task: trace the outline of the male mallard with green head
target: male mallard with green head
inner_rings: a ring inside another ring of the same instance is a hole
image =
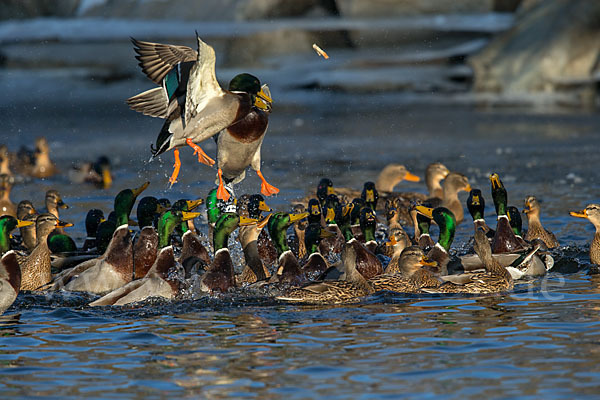
[[[416,211],[429,218],[434,220],[438,224],[440,233],[438,240],[434,247],[428,252],[427,257],[429,260],[436,261],[438,266],[438,271],[435,271],[440,275],[448,275],[448,270],[447,268],[450,261],[449,251],[453,241],[456,229],[456,220],[452,211],[444,207],[431,208],[420,205],[416,207]]]
[[[213,48],[205,43],[197,35],[198,51],[185,46],[161,44],[139,41],[132,39],[140,66],[145,74],[160,87],[141,93],[127,100],[132,109],[150,116],[164,118],[165,122],[156,141],[156,146],[153,150],[153,158],[173,148],[175,152],[175,161],[174,170],[169,182],[174,185],[181,166],[178,147],[188,145],[195,149],[199,161],[211,166],[215,163],[197,144],[213,136],[224,129],[242,120],[256,107],[267,110],[272,99],[262,91],[259,80],[249,82],[248,77],[241,78],[240,84],[244,91],[226,91],[221,88],[215,76],[215,53]]]
[[[507,202],[508,204],[507,192],[498,174],[494,173],[488,178],[490,179],[492,195],[497,215],[497,225],[495,234],[492,243],[492,251],[494,254],[501,253],[510,253],[522,250],[524,249],[516,237],[510,225],[509,219],[507,215]]]
[[[20,228],[31,225],[35,225],[33,221],[25,221],[19,220],[9,215],[5,215],[0,218],[0,255],[5,253],[11,250],[10,236],[12,231],[13,231],[17,228]]]
[[[305,218],[309,215],[307,212],[298,214],[291,214],[283,212],[278,212],[272,214],[267,224],[268,230],[278,254],[278,268],[276,273],[271,278],[271,283],[299,284],[304,281],[300,264],[298,260],[291,250],[287,242],[287,229],[294,223]]]
[[[594,226],[596,230],[595,235],[591,243],[590,248],[590,259],[593,264],[600,264],[600,205],[596,204],[590,204],[585,207],[587,208],[577,212],[570,212],[571,216],[588,219]]]

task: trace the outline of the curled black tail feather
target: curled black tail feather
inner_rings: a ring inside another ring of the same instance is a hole
[[[172,137],[173,133],[169,131],[170,121],[166,120],[156,140],[156,146],[151,145],[152,159],[163,153],[169,148],[170,142],[170,138]]]

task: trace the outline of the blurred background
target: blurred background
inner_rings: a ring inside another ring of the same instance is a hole
[[[14,200],[39,197],[40,188],[61,187],[65,201],[82,201],[86,207],[104,202],[107,207],[117,190],[151,180],[153,187],[171,197],[203,195],[213,186],[215,171],[195,162],[191,150],[182,152],[184,166],[177,185],[167,192],[167,177],[171,173],[172,153],[149,164],[150,148],[163,122],[128,110],[125,99],[154,86],[139,70],[130,38],[196,47],[194,31],[216,49],[218,78],[223,86],[238,72],[252,72],[270,87],[275,103],[263,149],[265,178],[283,191],[273,202],[283,205],[313,189],[322,175],[331,177],[336,185],[360,188],[365,180],[373,180],[386,163],[402,163],[422,178],[427,163],[441,161],[487,191],[489,172],[496,171],[512,184],[513,201],[519,206],[526,194],[534,193],[551,201],[546,204],[557,225],[572,227],[567,208],[579,209],[597,198],[598,189],[596,144],[600,125],[597,119],[600,36],[600,2],[584,0],[206,0],[3,0],[0,9],[0,80],[3,93],[0,102],[3,124],[1,142],[13,151],[42,135],[48,137],[54,161],[63,172],[76,163],[108,154],[113,165],[114,187],[108,191],[70,187],[63,175],[15,187]],[[258,192],[259,180],[251,171],[240,191]],[[403,183],[397,190],[425,191],[424,183]],[[315,42],[331,57],[325,60],[312,49]],[[213,141],[202,144],[209,155],[215,155]]]

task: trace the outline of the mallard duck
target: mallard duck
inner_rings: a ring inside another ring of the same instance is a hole
[[[0,216],[0,254],[3,254],[11,250],[10,234],[17,228],[20,228],[31,225],[31,226],[35,225],[33,221],[23,221],[8,215]]]
[[[280,296],[275,297],[280,300],[290,302],[298,302],[316,304],[333,304],[354,303],[358,302],[364,297],[376,292],[372,286],[357,269],[356,265],[357,261],[356,247],[349,243],[346,243],[342,250],[341,268],[343,273],[344,280],[325,281],[310,283],[304,286],[292,288]]]
[[[249,284],[269,278],[270,274],[261,258],[258,245],[259,236],[270,219],[271,215],[268,215],[259,222],[248,224],[239,227],[238,239],[242,247],[244,258],[246,265],[238,279],[239,283]],[[256,219],[254,216],[260,217],[260,213],[255,211],[248,213],[253,216],[248,218]]]
[[[428,198],[424,201],[418,201],[416,202],[430,208],[444,207],[451,211],[457,223],[463,222],[464,214],[463,206],[458,197],[458,193],[461,191],[471,192],[471,187],[467,177],[464,175],[457,172],[450,172],[446,177],[443,183],[443,194],[442,199],[435,197]],[[420,235],[419,227],[416,217],[416,212],[411,212],[415,235],[415,241]]]
[[[243,195],[238,199],[237,206],[237,211],[238,215],[258,220],[262,219],[262,212],[271,212],[272,210],[266,203],[264,197],[259,194],[255,194],[251,195]],[[278,256],[277,252],[269,236],[268,232],[264,229],[258,229],[258,235],[257,244],[259,256],[266,267],[276,265]],[[251,227],[243,229],[252,229]],[[242,229],[240,229],[241,234]]]
[[[548,248],[558,247],[559,244],[554,234],[542,226],[540,219],[540,212],[541,208],[537,199],[533,196],[527,196],[525,199],[525,208],[523,211],[526,215],[528,219],[528,228],[527,233],[524,239],[527,241],[531,241],[535,239],[540,239],[545,243]]]
[[[331,195],[336,193],[332,181],[328,178],[322,178],[317,186],[316,195],[322,209],[324,207],[327,196]]]
[[[235,276],[233,264],[228,247],[229,236],[240,226],[256,223],[256,219],[251,219],[232,212],[227,212],[222,214],[216,222],[213,237],[213,247],[215,251],[213,261],[211,265],[202,276],[200,282],[200,289],[205,292],[218,292],[225,293],[231,288],[236,286]]]
[[[0,145],[0,176],[1,174],[5,174],[11,176],[12,176],[12,172],[10,169],[10,159],[8,149],[6,145]]]
[[[30,254],[19,261],[22,274],[21,290],[37,290],[44,285],[51,281],[51,252],[48,246],[47,239],[49,234],[58,227],[65,227],[72,226],[72,224],[62,222],[56,218],[53,214],[47,213],[42,213],[36,219],[36,245]]]
[[[450,172],[448,168],[444,165],[438,162],[434,162],[427,166],[425,176],[425,180],[429,195],[429,198],[436,198],[443,199],[443,189],[440,183],[443,179],[445,179]]]
[[[313,223],[306,226],[304,240],[308,256],[302,266],[302,273],[307,281],[314,281],[328,269],[329,265],[323,256],[319,251],[319,242],[324,238],[330,237],[334,234],[324,228],[318,223]]]
[[[90,183],[101,189],[110,189],[113,180],[111,172],[111,163],[107,156],[100,156],[96,161],[83,163],[81,164],[75,165],[69,170],[68,175],[71,182],[77,184],[86,183]]]
[[[15,300],[21,288],[21,272],[15,251],[9,251],[3,254],[0,260],[0,314],[4,313],[12,304]]]
[[[219,132],[216,138],[217,142],[217,171],[218,197],[227,200],[229,194],[224,188],[224,184],[235,184],[241,182],[245,177],[245,169],[251,166],[261,180],[261,193],[266,196],[270,196],[279,193],[279,189],[273,186],[266,181],[261,171],[261,147],[268,124],[268,116],[272,107],[268,101],[266,110],[255,105],[244,118]],[[254,84],[259,82],[257,78],[248,74],[240,74],[233,78],[229,85],[229,92],[241,92],[254,93]],[[263,98],[272,99],[267,85],[263,85],[259,93],[264,94]]]
[[[310,217],[310,213],[308,217],[303,219],[295,222],[293,225],[294,234],[292,238],[288,241],[295,255],[299,259],[305,259],[308,255],[305,241],[306,233],[306,229],[309,225],[308,218]],[[292,213],[297,214],[304,213],[308,210],[301,204],[295,204],[292,209]]]
[[[288,228],[295,222],[307,217],[310,213],[292,214],[282,212],[278,212],[272,214],[267,224],[269,234],[278,253],[278,266],[277,273],[271,277],[271,284],[275,282],[294,285],[302,283],[304,279],[299,262],[291,250],[287,242],[287,237],[286,233]]]
[[[224,129],[241,120],[256,107],[266,110],[272,101],[262,90],[258,79],[245,73],[236,84],[241,91],[223,91],[215,77],[215,53],[213,48],[205,43],[197,35],[198,52],[188,47],[144,42],[132,39],[140,66],[145,74],[160,87],[139,94],[127,100],[131,108],[146,115],[163,118],[166,120],[156,140],[156,148],[153,148],[153,158],[170,149],[175,149],[175,162],[174,171],[169,181],[171,185],[175,183],[181,165],[177,147],[188,145],[195,149],[199,161],[211,166],[215,163],[197,144],[211,137]]]
[[[45,137],[38,137],[35,141],[35,150],[33,151],[23,148],[17,153],[16,157],[13,161],[12,165],[18,167],[18,171],[24,174],[37,178],[48,178],[58,173],[58,170],[50,158],[50,147]]]
[[[45,212],[52,214],[59,220],[59,209],[67,209],[70,207],[66,204],[65,204],[60,193],[56,190],[47,190],[45,197]]]
[[[16,217],[16,207],[10,198],[11,191],[14,180],[10,175],[4,174],[0,174],[0,216],[7,215],[14,217]]]
[[[36,233],[35,222],[38,215],[31,201],[27,200],[22,200],[17,206],[17,219],[25,221],[30,221],[34,223],[20,228],[20,233],[23,245],[27,251],[32,251],[36,244]]]
[[[482,261],[485,268],[486,272],[473,274],[465,274],[467,279],[465,283],[455,284],[451,282],[447,282],[440,286],[432,289],[426,288],[422,288],[421,290],[428,293],[450,293],[489,294],[503,292],[510,290],[514,287],[514,282],[511,275],[508,270],[501,265],[493,258],[491,249],[488,238],[482,230],[477,230],[474,236],[475,240],[474,245],[475,252]]]
[[[448,264],[450,260],[449,250],[453,242],[456,228],[456,221],[453,212],[444,207],[438,207],[434,209],[429,207],[418,205],[416,207],[416,211],[429,218],[434,220],[439,225],[439,238],[435,245],[427,254],[428,259],[437,262],[438,268],[436,272],[440,275],[448,275]]]
[[[397,262],[389,264],[384,274],[371,278],[369,281],[377,291],[384,290],[405,293],[413,293],[418,291],[423,287],[436,287],[441,284],[441,280],[422,267],[425,266],[436,266],[435,262],[426,260],[423,250],[417,246],[411,246],[404,249],[399,256]]]
[[[185,199],[181,199],[172,204],[171,210],[189,212],[194,212],[198,207],[204,203],[204,199],[189,200]],[[193,231],[191,232],[196,233],[196,229],[192,218],[187,220],[183,221],[175,227],[175,233],[181,237],[188,231]]]
[[[524,249],[530,245],[523,239],[522,228],[522,219],[519,211],[517,207],[513,206],[507,206],[507,217],[508,215],[510,225],[517,239]],[[490,232],[485,233],[490,237]],[[496,231],[490,231],[493,233]]]
[[[191,278],[193,274],[198,274],[202,271],[205,271],[211,263],[211,259],[208,251],[196,234],[190,230],[189,230],[183,234],[182,241],[182,246],[179,260],[185,271],[186,279]]]
[[[523,247],[516,237],[510,225],[510,222],[506,212],[507,204],[507,192],[497,173],[492,173],[489,178],[491,183],[492,194],[497,216],[497,225],[495,234],[492,243],[492,250],[494,254],[501,253],[511,253],[523,250]]]
[[[92,249],[96,248],[96,235],[98,227],[101,223],[105,221],[104,214],[102,210],[96,209],[90,209],[86,215],[85,223],[86,229],[86,238],[82,247],[82,251],[88,251]]]
[[[159,250],[159,236],[153,226],[144,226],[140,231],[136,241],[133,246],[133,280],[143,278],[154,264]]]
[[[488,237],[493,238],[495,231],[490,228],[484,220],[485,200],[480,189],[472,189],[469,194],[467,201],[467,208],[473,220],[474,227],[474,231],[481,229],[485,232]]]
[[[361,211],[360,222],[360,227],[363,234],[365,243],[365,247],[371,252],[375,254],[378,244],[375,238],[375,233],[377,225],[377,219],[374,211],[368,207],[364,207]]]
[[[596,230],[595,235],[591,243],[590,248],[590,259],[593,264],[600,264],[600,205],[596,204],[590,204],[585,207],[587,208],[577,212],[570,212],[571,216],[588,219],[594,226]]]
[[[149,182],[146,182],[138,188],[130,189],[125,189],[121,191],[115,196],[114,205],[114,210],[105,221],[99,224],[96,236],[96,243],[99,253],[104,253],[117,227],[130,224],[129,216],[137,198],[149,185]]]

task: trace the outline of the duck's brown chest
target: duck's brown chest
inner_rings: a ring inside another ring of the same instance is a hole
[[[238,141],[242,143],[249,143],[257,141],[265,134],[268,124],[268,114],[260,110],[254,110],[249,113],[243,119],[227,128],[228,133]]]

